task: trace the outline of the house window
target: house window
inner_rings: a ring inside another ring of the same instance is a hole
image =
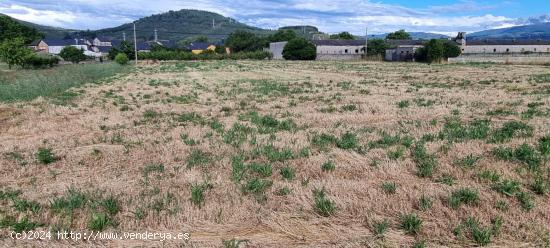
[[[506,52],[509,52],[511,50],[508,48],[507,47]]]
[[[345,53],[347,54],[348,53],[348,49],[345,49]]]
[[[357,49],[356,48],[355,53],[359,53],[359,50]]]
[[[493,49],[493,52],[496,53],[497,49],[495,49],[497,48]]]

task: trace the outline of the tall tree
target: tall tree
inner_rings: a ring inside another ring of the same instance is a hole
[[[393,40],[410,40],[412,39],[411,35],[404,30],[398,30],[398,31],[391,33],[389,33],[386,37],[386,39]]]
[[[4,41],[0,43],[0,59],[6,63],[10,69],[15,65],[23,65],[28,57],[32,55],[32,51],[24,46],[25,42],[23,38],[18,37],[18,38],[4,40]]]
[[[314,60],[316,57],[316,48],[314,44],[307,40],[303,38],[296,38],[289,41],[285,46],[282,53],[283,57],[287,60]]]
[[[380,55],[384,56],[385,52],[388,47],[388,46],[384,40],[382,39],[369,39],[368,42],[367,51],[367,55],[371,56],[376,55]]]
[[[226,46],[230,47],[233,52],[240,52],[257,51],[262,49],[266,45],[266,40],[259,37],[255,34],[251,32],[245,31],[237,31],[231,34],[230,34],[226,41]]]
[[[298,37],[295,31],[290,29],[280,29],[275,33],[269,36],[268,39],[269,42],[274,42],[289,41]]]
[[[337,34],[330,35],[330,39],[349,40],[354,40],[355,38],[351,33],[347,32],[341,32]]]

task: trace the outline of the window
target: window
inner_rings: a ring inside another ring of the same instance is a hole
[[[348,53],[348,49],[345,49],[345,53],[347,54]]]
[[[357,49],[356,48],[355,53],[359,53],[359,50]]]
[[[493,49],[493,52],[496,53],[497,49],[495,49],[497,48]]]
[[[511,50],[508,48],[507,47],[506,52],[509,52]]]
[[[537,50],[535,47],[534,49],[535,53]]]

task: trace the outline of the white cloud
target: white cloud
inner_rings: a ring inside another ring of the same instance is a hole
[[[374,33],[390,32],[399,29],[405,29],[409,31],[419,31],[443,33],[447,34],[462,31],[470,32],[494,28],[507,27],[530,22],[526,20],[488,14],[476,15],[463,13],[470,11],[487,10],[498,7],[494,5],[483,5],[471,0],[461,0],[454,4],[442,6],[428,6],[424,9],[415,9],[365,0],[204,0],[185,1],[179,0],[137,0],[133,1],[121,0],[67,0],[47,1],[25,0],[4,0],[0,5],[0,11],[19,19],[45,25],[59,26],[68,28],[93,29],[112,27],[129,22],[138,18],[171,10],[188,9],[198,9],[210,11],[234,18],[247,24],[267,28],[274,28],[290,25],[313,25],[326,32],[349,31],[356,34],[363,34],[366,26]]]

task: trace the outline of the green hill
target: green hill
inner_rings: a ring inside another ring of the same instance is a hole
[[[9,17],[12,19],[16,21],[25,26],[30,27],[36,29],[39,33],[43,34],[45,38],[57,39],[61,39],[76,31],[76,30],[65,29],[61,28],[40,25],[24,21]],[[0,13],[0,16],[7,16],[5,15]]]
[[[142,18],[136,21],[136,32],[139,40],[152,40],[154,37],[154,30],[157,30],[159,40],[167,40],[178,41],[187,38],[206,35],[210,40],[218,40],[226,38],[229,34],[237,30],[244,30],[262,34],[263,33],[269,33],[270,31],[246,25],[235,20],[215,13],[197,10],[181,10],[177,11],[171,11]],[[91,37],[96,36],[121,40],[125,32],[127,38],[133,38],[133,25],[129,23],[117,27],[85,32],[84,31],[76,33],[76,35]]]
[[[508,28],[488,30],[474,33],[470,34],[466,34],[468,39],[517,39],[524,40],[533,39],[537,39],[550,40],[550,22],[545,23],[541,23],[529,25],[519,26]]]

